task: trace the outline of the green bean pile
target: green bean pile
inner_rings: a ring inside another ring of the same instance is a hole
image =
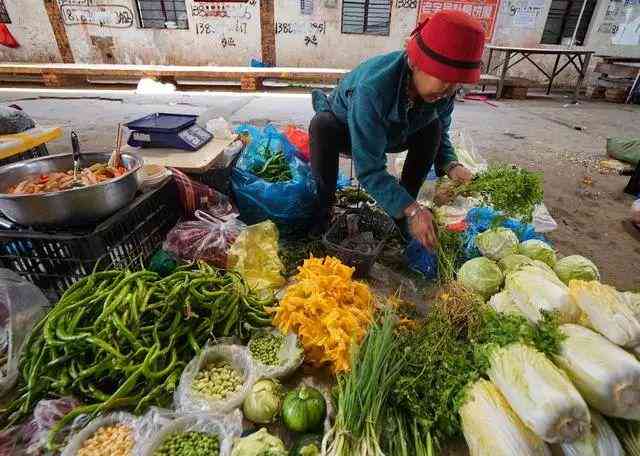
[[[283,182],[287,182],[292,179],[292,175],[290,167],[282,151],[274,153],[266,151],[270,153],[262,166],[255,166],[250,172],[268,182],[274,183]]]
[[[200,432],[188,432],[186,433],[175,433],[168,438],[159,449],[154,452],[154,456],[219,456],[219,438],[215,435],[211,435]]]
[[[50,448],[54,447],[54,438],[58,431],[80,414],[97,414],[114,408],[133,408],[135,413],[141,413],[150,405],[168,406],[185,365],[198,353],[210,336],[238,336],[246,340],[257,327],[269,326],[270,319],[264,309],[272,300],[260,301],[249,289],[240,275],[234,272],[225,273],[204,264],[182,268],[162,279],[152,271],[115,271],[97,272],[74,284],[38,324],[32,334],[20,364],[21,378],[19,395],[0,415],[1,422],[13,424],[26,417],[41,398],[72,395],[86,404],[71,411],[51,430],[48,442]]]

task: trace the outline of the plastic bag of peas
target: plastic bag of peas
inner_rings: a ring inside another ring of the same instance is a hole
[[[257,378],[254,367],[246,347],[238,345],[212,345],[204,348],[201,353],[189,362],[183,372],[174,396],[176,410],[185,413],[209,412],[223,414],[232,411],[241,405]]]
[[[304,352],[298,341],[297,335],[293,333],[285,335],[276,329],[257,331],[248,343],[247,347],[256,372],[259,378],[283,378],[293,373],[302,363],[304,359]]]
[[[242,416],[239,409],[227,415],[216,415],[208,413],[200,413],[181,415],[177,414],[174,419],[162,426],[140,449],[135,451],[135,456],[226,456],[230,454],[234,438],[239,437],[242,431]]]

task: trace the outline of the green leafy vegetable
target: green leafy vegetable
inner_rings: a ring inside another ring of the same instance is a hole
[[[456,272],[464,262],[465,258],[463,239],[460,233],[450,231],[442,227],[438,232],[438,244],[436,248],[438,275],[440,283],[447,283],[454,280]]]
[[[497,210],[503,212],[508,215],[518,217],[530,222],[535,205],[543,202],[542,174],[507,165],[490,166],[485,172],[481,173],[471,182],[461,186],[456,190],[456,194],[479,194]]]

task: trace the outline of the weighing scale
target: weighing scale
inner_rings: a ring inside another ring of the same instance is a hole
[[[152,148],[171,148],[192,151],[196,151],[212,139],[213,135],[203,128],[195,124],[198,116],[193,115],[162,113],[155,113],[125,124],[132,131],[127,144],[133,147]]]

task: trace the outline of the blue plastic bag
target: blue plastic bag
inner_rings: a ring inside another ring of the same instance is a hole
[[[273,125],[268,125],[262,130],[249,125],[242,125],[235,131],[239,133],[248,133],[252,140],[242,153],[231,175],[231,186],[240,215],[240,219],[249,226],[267,220],[272,220],[284,234],[305,230],[311,226],[317,204],[315,183],[312,177],[310,167],[296,157],[294,146]],[[251,170],[264,164],[267,155],[262,153],[268,148],[274,153],[281,151],[289,163],[293,179],[286,182],[274,183],[268,182],[254,175]]]
[[[510,218],[505,218],[497,211],[491,207],[487,206],[483,206],[470,209],[467,215],[466,219],[468,226],[464,235],[465,256],[469,259],[482,256],[476,246],[475,238],[479,234],[493,227],[500,226],[510,229],[515,233],[520,242],[532,239],[540,240],[549,243],[544,235],[536,232],[534,226],[516,219]],[[498,217],[502,217],[499,221],[495,221]]]
[[[437,267],[437,257],[435,253],[428,250],[418,241],[416,239],[412,239],[405,249],[404,254],[407,265],[410,269],[423,275],[426,279],[431,280],[436,279],[438,274]]]

